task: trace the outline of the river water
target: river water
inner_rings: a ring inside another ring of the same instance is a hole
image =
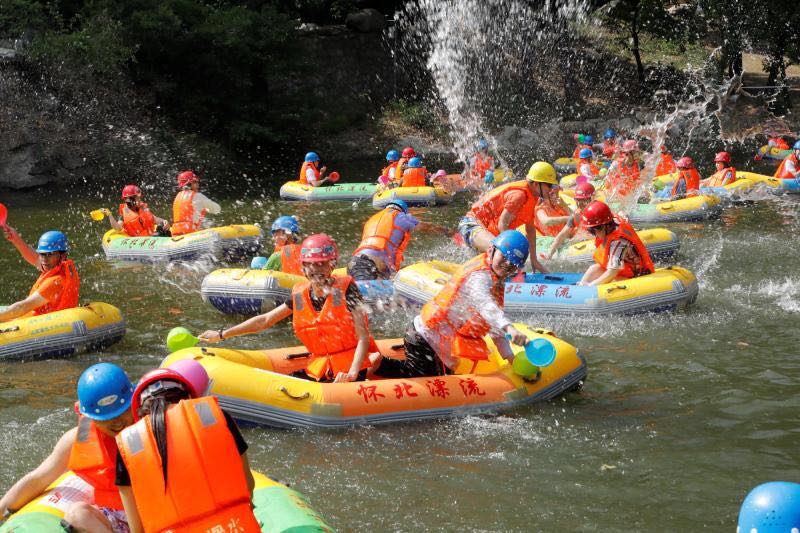
[[[798,452],[800,275],[797,270],[800,228],[797,198],[776,198],[729,208],[719,220],[671,225],[683,242],[675,262],[695,272],[702,287],[696,304],[686,311],[648,316],[591,318],[531,316],[527,323],[554,329],[559,336],[578,346],[588,360],[589,377],[583,390],[550,402],[499,414],[384,427],[362,427],[333,432],[244,428],[252,466],[303,491],[331,525],[340,530],[414,531],[427,530],[526,531],[734,530],[740,502],[751,487],[768,480],[800,481]],[[129,330],[123,341],[102,353],[85,354],[69,360],[0,363],[0,448],[4,452],[0,489],[4,490],[47,455],[61,433],[74,425],[75,384],[83,368],[102,360],[122,365],[134,380],[166,356],[165,337],[168,329],[182,324],[196,332],[233,324],[238,319],[221,315],[200,300],[200,283],[204,275],[220,265],[126,265],[106,262],[99,241],[108,224],[91,222],[87,212],[103,205],[112,207],[123,182],[51,189],[1,195],[9,210],[9,221],[31,244],[46,229],[66,230],[82,280],[81,301],[102,300],[122,308]],[[374,212],[369,204],[293,204],[277,201],[277,187],[278,175],[247,180],[240,176],[219,176],[207,183],[209,196],[221,202],[223,210],[214,223],[268,223],[279,214],[297,214],[305,233],[326,231],[336,238],[344,255],[354,249],[364,221]],[[23,298],[37,275],[4,240],[0,245],[0,303]],[[434,258],[460,260],[468,256],[438,235],[416,235],[408,249],[406,264]],[[289,321],[264,334],[230,340],[229,346],[252,348],[295,344]],[[464,196],[446,208],[414,210],[420,218],[453,228],[471,200]],[[372,317],[377,336],[401,335],[412,313],[402,310],[393,315]],[[166,181],[148,194],[154,213],[168,214],[173,188]],[[382,168],[379,161],[340,167],[344,175],[368,175],[367,168]],[[738,166],[771,174],[770,164],[743,163]]]

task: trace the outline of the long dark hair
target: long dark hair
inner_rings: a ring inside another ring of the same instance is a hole
[[[168,476],[167,472],[168,468],[168,461],[166,413],[170,405],[176,404],[180,401],[191,397],[189,392],[183,389],[175,388],[161,390],[144,400],[138,411],[139,417],[150,416],[150,427],[156,441],[157,448],[162,464],[162,470],[165,492],[167,487]]]

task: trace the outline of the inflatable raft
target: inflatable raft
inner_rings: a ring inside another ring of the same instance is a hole
[[[80,353],[98,350],[110,346],[122,339],[126,331],[125,322],[118,308],[102,302],[93,302],[83,306],[42,315],[20,318],[0,323],[0,360],[11,359],[39,359],[68,357]]]
[[[442,177],[436,178],[435,186],[440,187],[452,194],[467,192],[478,192],[483,191],[486,185],[481,178],[469,179],[463,174],[448,174]],[[493,172],[494,178],[493,187],[513,179],[513,173],[511,169],[502,169],[497,169]]]
[[[759,149],[756,157],[759,159],[764,158],[772,160],[781,161],[791,154],[793,150],[789,149],[782,150],[777,147],[771,147],[768,145],[764,145]]]
[[[627,213],[627,218],[631,224],[654,224],[670,222],[697,221],[704,220],[718,216],[722,211],[722,201],[720,197],[713,195],[701,195],[693,197],[676,200],[663,201],[658,203],[643,203],[635,204]],[[574,210],[575,204],[574,199],[569,194],[562,194],[561,198]],[[604,194],[600,193],[595,196],[599,200],[604,200]],[[615,212],[619,210],[617,206],[612,204],[612,208]]]
[[[377,188],[377,184],[368,182],[350,183],[345,183],[318,187],[302,184],[298,181],[291,181],[284,184],[280,189],[280,195],[281,199],[294,201],[350,201],[366,199],[372,197],[376,192]]]
[[[372,203],[373,207],[377,209],[384,209],[391,201],[399,199],[403,200],[410,206],[438,206],[445,205],[451,202],[453,195],[443,188],[426,186],[427,187],[400,187],[388,189],[377,193],[373,196]]]
[[[638,230],[637,234],[645,245],[653,260],[670,260],[681,246],[678,237],[674,232],[664,228],[653,228],[649,229]],[[570,244],[566,243],[558,249],[553,259],[582,263],[592,262],[595,249],[594,239],[588,239]],[[555,237],[537,235],[537,253],[543,254],[548,251]]]
[[[253,496],[254,514],[261,527],[261,531],[272,533],[319,532],[329,533],[333,531],[313,508],[302,494],[253,470],[255,485]],[[68,472],[55,481],[41,495],[34,499],[13,515],[0,527],[0,533],[63,533],[64,529],[59,523],[69,507],[77,503],[93,503],[94,491],[92,487],[73,473]],[[235,531],[224,528],[221,532]]]
[[[609,283],[595,287],[587,287],[574,285],[582,278],[582,273],[525,274],[523,282],[506,282],[505,311],[510,315],[529,315],[533,313],[568,314],[595,314],[655,312],[685,307],[694,302],[698,293],[698,285],[695,276],[687,270],[680,267],[669,267],[656,270],[654,274]],[[427,302],[448,282],[460,265],[439,261],[432,261],[417,264],[401,269],[395,278],[395,291],[408,300],[420,304]]]
[[[494,352],[489,361],[481,362],[473,369],[472,361],[463,361],[454,375],[400,379],[384,379],[345,383],[319,383],[286,375],[303,368],[309,354],[303,346],[260,351],[217,348],[192,348],[175,352],[161,363],[166,365],[179,359],[192,358],[203,364],[211,379],[211,392],[219,399],[220,405],[237,419],[252,423],[280,427],[332,428],[362,424],[394,423],[494,411],[550,399],[580,386],[587,374],[586,363],[575,347],[556,337],[550,332],[520,327],[530,339],[545,338],[552,343],[556,351],[556,360],[550,365],[541,369],[535,378],[526,380],[515,374],[507,363]],[[402,339],[377,340],[380,352],[389,357],[403,357]]]
[[[102,239],[102,246],[108,260],[151,262],[186,261],[208,256],[222,259],[235,260],[255,254],[259,251],[261,245],[262,231],[257,225],[230,225],[205,229],[193,233],[172,237],[131,237],[124,233],[113,230],[106,232]]]
[[[223,313],[228,314],[254,315],[267,312],[288,299],[295,284],[306,279],[303,277],[278,271],[254,269],[218,269],[207,275],[201,285],[201,294],[204,301]],[[357,284],[367,303],[385,302],[392,299],[394,293],[392,281],[386,280],[375,280],[373,281],[358,281]],[[345,274],[345,269],[337,269],[336,274]]]
[[[746,196],[750,193],[759,190],[765,190],[773,193],[778,192],[781,187],[781,180],[770,176],[744,171],[737,171],[737,180],[730,184],[720,187],[700,187],[701,194],[718,196],[722,199],[736,200]],[[655,177],[653,181],[653,186],[657,190],[656,197],[667,197],[671,190],[673,184],[678,175],[677,173],[669,174]]]

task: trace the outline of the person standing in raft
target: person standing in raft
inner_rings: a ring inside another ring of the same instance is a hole
[[[348,382],[364,379],[370,364],[366,355],[378,350],[369,332],[368,321],[360,291],[352,277],[332,275],[338,259],[338,250],[332,238],[324,234],[316,234],[306,238],[301,245],[300,258],[303,272],[307,280],[294,286],[289,300],[268,313],[260,315],[227,329],[207,330],[199,336],[201,341],[215,343],[231,337],[264,331],[284,319],[292,316],[295,335],[311,354],[302,376],[319,381]]]
[[[720,152],[715,155],[715,162],[716,172],[711,176],[701,181],[700,185],[704,187],[721,187],[733,183],[737,180],[736,169],[730,165],[731,161],[730,153],[726,152]]]
[[[774,177],[781,179],[800,179],[800,140],[799,140],[793,144],[793,152],[782,161],[775,173]]]
[[[552,188],[558,184],[555,169],[547,162],[536,162],[530,168],[525,181],[521,180],[502,185],[486,192],[472,205],[471,209],[459,222],[458,231],[465,244],[482,253],[492,247],[493,239],[506,230],[517,228],[524,225],[529,244],[531,263],[534,269],[545,273],[549,272],[536,258],[536,229],[534,223],[534,210],[539,200],[548,196]]]
[[[575,238],[576,236],[585,235],[588,230],[584,226],[581,216],[582,211],[592,202],[595,191],[594,187],[591,183],[586,182],[576,185],[574,198],[576,204],[576,208],[559,229],[547,253],[544,258],[550,260],[562,244],[569,239]]]
[[[596,286],[616,280],[632,278],[656,272],[655,268],[646,248],[631,225],[622,218],[613,216],[609,206],[599,201],[594,201],[582,211],[582,222],[595,237],[596,250],[593,258],[596,264],[590,266],[577,285]]]
[[[528,256],[528,239],[517,230],[508,230],[496,237],[487,251],[463,264],[455,275],[430,302],[426,303],[410,325],[404,337],[405,359],[401,360],[386,358],[378,354],[373,357],[375,375],[388,378],[406,378],[452,374],[458,366],[460,357],[473,361],[473,369],[481,360],[488,360],[489,349],[483,337],[489,334],[503,359],[513,361],[514,356],[506,336],[516,345],[527,344],[528,338],[513,326],[503,311],[504,303],[505,281],[523,268]]]
[[[271,230],[272,238],[275,245],[274,252],[263,265],[262,269],[267,270],[279,271],[291,274],[303,276],[300,260],[300,244],[297,242],[300,234],[300,227],[297,219],[293,216],[280,216],[272,223]],[[262,262],[265,259],[260,258]]]
[[[5,225],[3,229],[6,239],[12,243],[26,261],[41,272],[26,298],[7,307],[4,311],[0,311],[0,323],[22,317],[42,315],[78,306],[80,281],[75,265],[68,255],[69,248],[66,236],[61,231],[49,231],[41,235],[36,250],[30,247],[11,226]]]
[[[316,152],[308,152],[305,156],[299,174],[298,180],[301,184],[308,185],[315,187],[323,186],[330,180],[331,176],[325,176],[327,169],[326,165],[319,168],[320,158]]]
[[[169,368],[160,368],[144,374],[133,393],[131,409],[135,422],[116,436],[117,448],[115,481],[127,515],[131,533],[154,532],[215,532],[219,531],[258,532],[262,529],[253,513],[251,500],[255,484],[246,454],[248,446],[232,418],[221,410],[215,397],[205,396],[183,375]]]
[[[0,500],[0,511],[6,516],[23,506],[41,494],[51,483],[70,470],[94,488],[94,504],[78,502],[67,508],[62,524],[71,526],[70,531],[93,533],[128,533],[129,529],[124,507],[115,483],[115,467],[117,456],[116,434],[134,422],[130,406],[134,388],[125,372],[119,367],[110,363],[100,363],[87,368],[78,380],[77,389],[78,402],[76,407],[79,417],[77,426],[64,433],[49,456],[35,469],[16,482]]]
[[[122,197],[123,203],[119,205],[119,214],[121,220],[117,221],[109,209],[103,207],[103,212],[108,218],[113,230],[124,232],[131,237],[144,236],[170,236],[170,225],[168,221],[154,215],[149,209],[147,204],[142,201],[142,192],[137,185],[126,185],[122,191]]]
[[[174,221],[170,229],[173,236],[183,235],[197,231],[201,228],[206,214],[218,214],[222,211],[220,205],[212,201],[200,192],[199,178],[191,169],[178,174],[177,181],[179,191],[173,203],[173,217]]]

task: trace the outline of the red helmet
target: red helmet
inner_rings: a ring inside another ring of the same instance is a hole
[[[581,216],[584,226],[591,228],[599,226],[613,222],[613,215],[608,205],[600,201],[595,200],[591,203],[581,212]]]
[[[584,182],[577,185],[575,189],[575,193],[574,198],[577,200],[583,200],[592,198],[592,197],[595,192],[595,188],[590,182]]]
[[[306,263],[330,261],[336,261],[338,258],[338,250],[336,244],[332,238],[325,234],[316,234],[308,237],[301,243],[300,258],[301,263]]]
[[[669,153],[669,151],[666,145],[661,145],[660,149],[661,153]]]
[[[731,159],[731,157],[729,153],[724,151],[716,154],[714,160],[716,162],[730,163]]]
[[[191,382],[181,374],[169,368],[158,368],[147,373],[141,378],[134,391],[131,401],[131,408],[133,413],[134,421],[140,418],[138,411],[143,402],[142,396],[146,395],[145,399],[158,390],[181,387],[189,393],[192,398],[199,398],[199,393]]]
[[[694,168],[694,163],[691,157],[685,156],[679,159],[676,164],[677,167],[687,169]]]
[[[622,152],[630,152],[637,151],[639,148],[638,143],[636,140],[630,139],[624,142],[622,146]]]
[[[403,149],[402,153],[402,157],[408,158],[416,156],[416,152],[415,151],[412,147],[407,147]]]
[[[123,188],[122,193],[122,199],[124,199],[141,195],[142,193],[138,186],[130,184],[132,185],[127,185]]]
[[[178,174],[177,179],[178,187],[183,187],[191,183],[199,181],[199,177],[191,170],[187,170]]]

